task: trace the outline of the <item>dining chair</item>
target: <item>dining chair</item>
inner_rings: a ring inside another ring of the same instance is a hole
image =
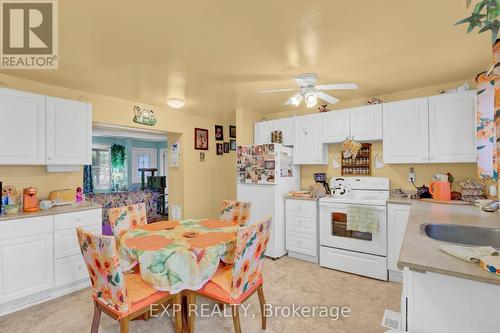
[[[220,219],[230,221],[235,225],[244,226],[248,221],[250,215],[250,211],[251,203],[247,202],[243,202],[231,200],[222,200],[220,206]]]
[[[130,273],[124,274],[119,264],[119,259],[114,237],[95,234],[85,231],[80,226],[77,230],[77,235],[82,255],[86,264],[91,283],[92,295],[94,303],[94,313],[91,328],[91,333],[97,333],[102,311],[120,323],[120,333],[128,333],[129,321],[142,318],[148,320],[152,304],[158,305],[171,302],[180,306],[181,298],[180,294],[173,295],[167,292],[156,290],[143,281],[139,273]],[[182,329],[182,315],[180,311],[176,311],[174,306],[174,328],[176,333],[180,333]]]
[[[188,332],[192,333],[194,329],[194,323],[195,315],[190,310],[196,302],[196,295],[204,296],[221,304],[231,306],[234,327],[235,333],[240,333],[241,329],[238,306],[243,303],[252,295],[256,292],[258,293],[262,320],[262,329],[266,329],[266,317],[264,312],[265,302],[262,272],[264,261],[264,255],[270,236],[271,217],[259,223],[239,228],[237,234],[234,265],[230,266],[220,266],[218,270],[210,280],[200,289],[196,291],[185,291],[187,307],[186,311],[187,315]]]
[[[130,229],[134,229],[138,227],[147,223],[147,219],[146,206],[144,202],[136,204],[108,209],[108,218],[117,244],[119,244],[120,239],[123,234]]]

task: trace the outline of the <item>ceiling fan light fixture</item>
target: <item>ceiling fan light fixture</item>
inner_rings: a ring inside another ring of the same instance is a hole
[[[177,109],[184,107],[186,103],[185,100],[176,98],[169,98],[171,99],[167,99],[167,105],[172,108]]]
[[[311,108],[315,106],[317,103],[317,96],[314,92],[310,92],[305,94],[305,100],[307,108]]]
[[[294,106],[298,106],[302,100],[303,98],[304,97],[300,94],[297,94],[292,97],[291,102]]]

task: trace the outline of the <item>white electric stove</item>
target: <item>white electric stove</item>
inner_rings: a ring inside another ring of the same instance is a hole
[[[335,269],[387,281],[387,238],[386,203],[389,196],[389,179],[378,177],[337,177],[330,180],[330,186],[332,194],[319,200],[320,212],[320,266]],[[370,233],[347,230],[347,223],[349,206],[358,205],[371,207],[378,213],[378,232]]]

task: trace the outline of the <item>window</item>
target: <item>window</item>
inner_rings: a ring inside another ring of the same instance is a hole
[[[97,146],[92,149],[92,172],[93,184],[95,189],[111,189],[111,155],[110,151],[109,146]]]
[[[157,149],[137,148],[132,148],[132,183],[141,183],[141,174],[137,169],[144,168],[158,168],[157,161]],[[151,172],[146,172],[144,176],[151,176]]]

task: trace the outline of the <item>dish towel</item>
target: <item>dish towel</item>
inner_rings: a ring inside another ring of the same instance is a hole
[[[362,232],[373,233],[377,232],[379,219],[378,216],[378,212],[377,208],[361,206],[348,206],[347,213],[347,225],[346,229],[349,230]]]
[[[478,263],[482,257],[493,255],[499,255],[499,251],[494,248],[490,246],[478,246],[476,247],[472,246],[450,245],[441,245],[440,249],[445,252],[462,260],[472,263]]]

